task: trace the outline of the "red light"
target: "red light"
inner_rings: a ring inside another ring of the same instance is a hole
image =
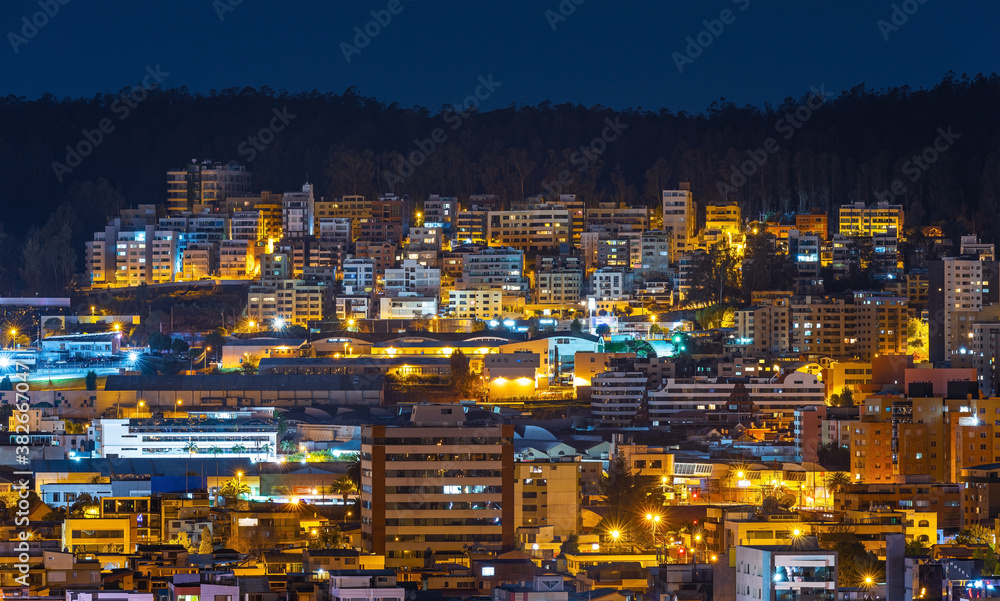
[[[698,522],[698,520],[694,520],[693,523],[694,524],[696,525]],[[696,494],[695,496],[697,496]]]
[[[684,554],[685,550],[686,549],[680,548],[678,552],[680,553],[678,554]]]

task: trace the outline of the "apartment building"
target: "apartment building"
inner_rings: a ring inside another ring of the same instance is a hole
[[[353,258],[348,258],[343,262],[342,271],[342,284],[345,295],[355,295],[363,293],[369,293],[374,290],[375,282],[375,261],[371,259]]]
[[[662,190],[662,203],[663,207],[662,230],[671,232],[670,259],[677,262],[681,253],[689,252],[689,241],[696,237],[697,213],[697,207],[690,189],[690,183],[682,182],[678,190]]]
[[[181,169],[167,170],[167,203],[169,212],[200,211],[199,204],[211,209],[223,207],[228,196],[248,196],[251,192],[251,173],[243,166],[234,163],[224,164],[203,161],[199,163],[194,162]]]
[[[982,322],[973,324],[971,344],[970,350],[973,357],[973,365],[976,370],[981,393],[987,397],[1000,396],[1000,320],[991,322]]]
[[[947,257],[929,263],[929,280],[928,301],[930,333],[929,356],[931,362],[949,362],[958,354],[967,354],[974,336],[973,324],[979,321],[978,313],[988,306],[998,304],[1000,296],[1000,263],[968,257]]]
[[[302,185],[302,192],[291,192],[283,194],[282,203],[282,223],[283,235],[284,239],[295,238],[301,238],[314,235],[315,229],[315,199],[312,185],[308,183]]]
[[[359,195],[346,195],[339,199],[315,201],[316,218],[320,220],[325,218],[346,219],[350,220],[353,232],[359,232],[362,224],[372,218],[372,202]]]
[[[786,301],[779,304],[759,305],[737,310],[734,317],[736,332],[735,346],[744,347],[751,356],[763,356],[784,354],[789,351],[790,331],[789,307]]]
[[[591,415],[604,426],[627,426],[646,421],[642,409],[645,398],[648,379],[646,373],[639,371],[616,371],[597,373],[591,380],[591,399],[590,403]]]
[[[620,226],[624,225],[631,226],[632,231],[643,232],[650,228],[649,208],[644,207],[630,207],[624,203],[606,202],[600,202],[596,208],[587,208],[585,212],[586,225],[607,225]]]
[[[627,279],[628,273],[622,269],[608,268],[597,269],[591,276],[590,281],[590,293],[600,301],[615,301],[627,299],[631,291],[631,286]]]
[[[573,226],[570,210],[559,204],[540,204],[531,209],[506,211],[490,211],[488,215],[488,238],[492,246],[504,246],[531,253],[554,251],[558,251],[561,244],[572,244]]]
[[[451,233],[453,230],[453,224],[455,216],[459,213],[459,203],[457,197],[443,197],[436,194],[431,194],[424,202],[422,220],[425,226],[435,225],[439,227],[446,233]]]
[[[814,601],[834,601],[837,597],[838,556],[836,551],[821,549],[814,538],[791,545],[740,545],[735,548],[736,582],[736,601],[754,601],[784,599],[810,599]]]
[[[648,392],[649,418],[653,426],[665,425],[669,422],[671,414],[683,411],[719,411],[727,409],[737,384],[744,386],[759,418],[766,423],[781,428],[788,428],[793,424],[795,408],[825,405],[825,385],[815,376],[806,372],[793,371],[769,378],[749,378],[731,381],[709,378],[669,378],[659,389]]]
[[[537,271],[535,277],[535,303],[542,304],[561,305],[578,303],[582,295],[583,273],[581,269],[567,268],[554,268],[550,270]]]
[[[277,460],[277,424],[273,420],[249,418],[225,412],[206,412],[207,418],[111,419],[102,418],[94,421],[95,441],[95,455],[104,458],[149,458],[176,459],[214,456],[213,452],[217,447],[224,457],[273,461]]]
[[[270,284],[251,286],[248,294],[247,315],[258,323],[271,323],[280,318],[287,324],[294,325],[307,326],[309,321],[319,321],[324,317],[329,287],[324,283],[316,283],[303,280],[283,279]]]
[[[904,214],[902,205],[896,205],[883,201],[869,207],[863,202],[842,205],[839,210],[839,233],[845,236],[854,237],[870,237],[876,234],[886,234],[893,230],[898,233],[904,231]]]
[[[476,319],[484,321],[500,318],[503,313],[502,302],[503,290],[499,288],[470,288],[472,289],[450,290],[448,296],[448,310],[452,317],[460,319]]]
[[[417,260],[403,260],[399,268],[385,270],[385,294],[389,296],[398,296],[404,293],[413,293],[425,296],[438,296],[441,286],[441,270],[419,264]]]
[[[705,220],[705,232],[713,231],[718,232],[725,236],[737,236],[741,234],[743,230],[741,212],[739,205],[734,201],[715,201],[707,204],[705,208],[706,217]]]
[[[176,279],[186,281],[196,281],[208,278],[217,273],[218,257],[217,245],[210,243],[203,243],[199,244],[188,244],[181,254],[182,270]]]
[[[510,480],[514,473],[514,425],[467,425],[463,407],[454,405],[418,405],[413,407],[410,424],[403,426],[363,426],[361,450],[362,473],[361,492],[362,550],[385,555],[387,568],[418,568],[424,566],[427,553],[463,553],[470,547],[497,551],[515,544],[515,488]]]
[[[796,214],[795,221],[795,228],[803,235],[810,235],[819,237],[823,241],[828,240],[828,216],[821,208],[812,208],[809,213],[802,213]]]
[[[479,205],[471,204],[467,210],[460,211],[454,218],[454,238],[462,243],[469,244],[473,243],[484,244],[489,241],[489,217],[490,209]]]
[[[563,537],[578,533],[581,525],[581,458],[577,455],[542,460],[516,461],[515,466],[514,486],[515,510],[515,523],[518,528],[538,528],[551,527],[553,535]]]
[[[379,318],[384,320],[389,319],[401,319],[405,320],[428,319],[438,314],[438,297],[425,297],[407,294],[394,297],[380,297],[379,302]]]
[[[524,255],[522,251],[509,247],[490,247],[473,254],[464,255],[462,267],[462,274],[455,287],[460,289],[484,286],[502,288],[507,295],[527,295],[530,290],[529,278],[524,277]]]
[[[233,239],[235,240],[224,240],[219,243],[218,256],[219,276],[223,279],[252,279],[257,273],[251,242],[247,240]]]
[[[822,297],[805,296],[793,298],[790,307],[790,342],[791,352],[815,357],[826,356],[843,359],[855,358],[866,361],[879,354],[902,354],[906,352],[906,340],[907,307],[905,298],[870,292],[858,292],[851,298],[826,296]]]
[[[180,270],[180,244],[178,232],[157,230],[152,226],[147,226],[144,230],[119,232],[116,244],[116,268],[114,285],[132,287],[144,284],[154,284],[174,281]]]
[[[670,252],[672,232],[660,230],[647,230],[642,233],[640,240],[639,264],[634,271],[645,280],[650,280],[664,277],[669,273],[671,258]]]

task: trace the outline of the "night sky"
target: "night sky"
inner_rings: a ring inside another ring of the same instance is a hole
[[[140,83],[148,66],[169,73],[163,84],[199,92],[245,86],[339,93],[354,85],[361,94],[406,106],[423,105],[435,110],[474,94],[480,75],[500,83],[482,108],[543,102],[699,111],[721,97],[742,104],[777,103],[823,83],[833,93],[863,83],[873,88],[933,86],[949,71],[972,74],[997,72],[1000,61],[1000,2],[951,0],[797,2],[754,0],[711,2],[634,2],[590,0],[474,1],[398,0],[370,2],[331,1],[183,0],[153,2],[70,0],[52,18],[37,17],[39,1],[3,0],[0,4],[0,22],[5,39],[0,66],[1,93],[35,98],[47,92],[60,96],[86,97]],[[340,43],[354,44],[355,26],[364,29],[372,14],[398,2],[397,11],[370,42],[347,62]],[[703,32],[701,40],[711,42],[678,72],[677,58],[705,28],[706,19],[719,33]],[[45,23],[29,38],[12,42],[11,33],[22,35],[23,17]]]

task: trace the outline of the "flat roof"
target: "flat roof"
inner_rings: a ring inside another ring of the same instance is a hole
[[[322,375],[257,375],[223,374],[219,375],[149,375],[116,375],[108,376],[104,391],[222,391],[226,390],[267,391],[288,390],[292,391],[315,390],[382,390],[385,376],[372,374],[342,375],[338,374]]]

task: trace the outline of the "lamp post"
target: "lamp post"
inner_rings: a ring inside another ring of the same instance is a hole
[[[657,527],[661,519],[659,515],[655,515],[651,513],[646,513],[646,519],[650,524],[652,529],[652,533],[654,546],[656,553],[657,562],[661,561],[660,560],[660,548],[657,542],[656,537],[656,533]]]
[[[11,328],[10,332],[11,340],[11,347],[10,345],[11,350],[16,350],[16,340],[17,332],[16,328]]]

